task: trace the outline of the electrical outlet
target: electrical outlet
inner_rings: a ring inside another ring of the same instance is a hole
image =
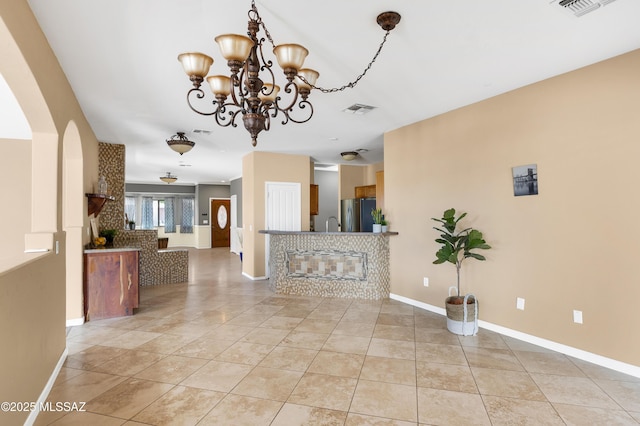
[[[430,286],[429,285],[429,279],[428,277],[424,277],[423,280],[423,285],[426,287]]]
[[[582,324],[583,322],[583,318],[582,311],[576,310],[574,310],[573,313],[573,317],[574,323]]]
[[[524,310],[525,308],[525,299],[523,298],[518,297],[517,299],[516,308],[520,310]]]

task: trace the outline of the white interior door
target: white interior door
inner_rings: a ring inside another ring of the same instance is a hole
[[[266,212],[265,224],[267,230],[296,231],[301,231],[301,184],[298,182],[266,182],[265,186]],[[267,234],[265,240],[265,265],[266,277],[269,277],[269,235]]]

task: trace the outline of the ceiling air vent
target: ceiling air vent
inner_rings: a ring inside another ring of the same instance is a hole
[[[580,17],[612,2],[616,0],[552,0],[550,4],[555,7],[559,7],[567,13],[577,17]]]
[[[375,107],[363,104],[359,104],[357,103],[343,110],[343,112],[358,115],[362,115],[367,113],[374,109],[375,109]]]

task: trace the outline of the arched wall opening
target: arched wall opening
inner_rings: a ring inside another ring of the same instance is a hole
[[[18,103],[32,131],[29,153],[23,146],[15,164],[23,165],[21,175],[21,189],[10,202],[23,218],[17,221],[18,232],[22,235],[20,242],[14,234],[12,242],[0,242],[0,251],[3,255],[3,261],[0,265],[0,274],[54,250],[54,235],[58,227],[58,133],[47,104],[38,84],[29,66],[4,21],[0,18],[0,53],[3,59],[0,63],[0,72]],[[15,182],[4,180],[0,185],[0,189],[9,191],[9,185]],[[16,139],[3,139],[3,144],[16,144]],[[9,167],[9,159],[4,159],[4,166]],[[28,175],[24,170],[28,166],[29,170]]]

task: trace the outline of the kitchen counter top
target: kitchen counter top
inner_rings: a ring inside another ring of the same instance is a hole
[[[116,252],[137,251],[141,251],[141,249],[140,248],[132,247],[110,247],[108,248],[104,248],[85,249],[83,253],[95,253]]]
[[[322,232],[314,231],[316,232],[308,231],[290,231],[268,230],[259,230],[258,232],[262,234],[277,235],[313,235],[320,236],[324,235],[333,236],[389,236],[398,235],[398,232],[372,233],[374,232]]]

